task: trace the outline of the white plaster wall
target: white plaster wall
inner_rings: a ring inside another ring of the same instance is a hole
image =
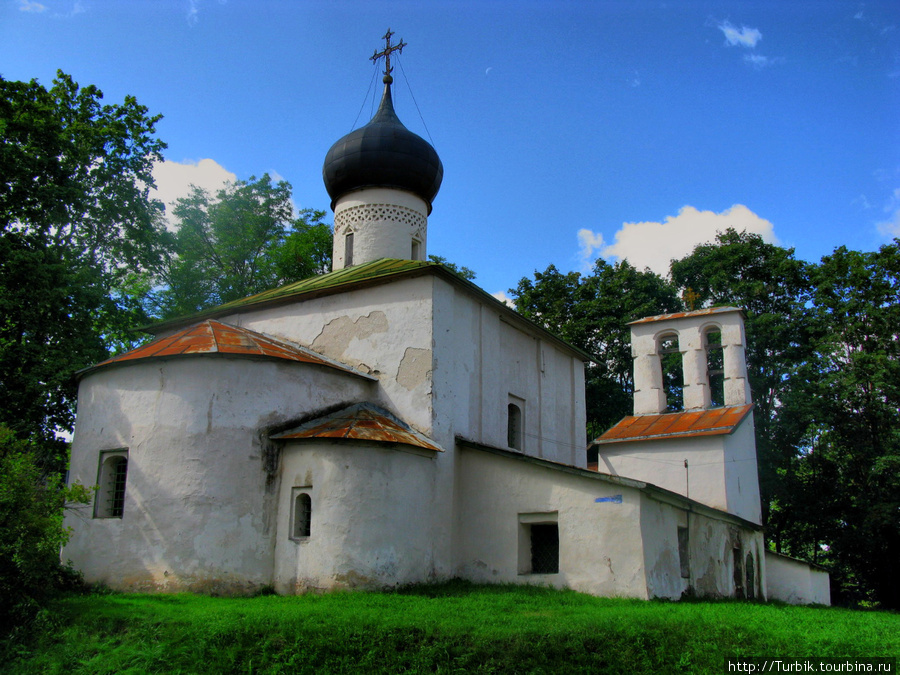
[[[728,510],[725,475],[725,452],[723,435],[706,437],[661,439],[614,444],[603,444],[599,446],[598,467],[599,472],[642,480],[694,499],[704,504],[724,511]],[[684,465],[686,459],[688,463],[687,470]]]
[[[761,506],[755,438],[755,428],[752,410],[732,434],[725,436],[725,470],[728,511],[754,523],[761,523]]]
[[[352,266],[383,258],[410,259],[413,237],[420,242],[418,260],[426,260],[427,228],[428,205],[422,199],[411,193],[400,190],[384,188],[370,188],[351,192],[338,199],[334,209],[336,226],[333,248],[333,270],[346,268],[345,249],[345,237],[350,230],[354,233]],[[365,215],[365,219],[344,225],[342,216],[351,209]],[[378,209],[382,206],[399,207],[392,217],[389,209]]]
[[[414,454],[403,451],[401,446],[339,442],[294,442],[286,445],[283,455],[276,544],[275,586],[281,592],[360,587],[371,588],[426,581],[436,576],[435,545],[439,540],[430,514],[441,507],[434,498],[436,460],[434,453]],[[312,501],[311,534],[307,539],[294,540],[289,537],[292,487],[309,487]]]
[[[678,541],[678,526],[688,526],[688,518],[685,512],[646,497],[642,495],[640,517],[641,532],[644,540],[645,571],[648,596],[672,599],[679,599],[684,591],[688,589],[688,580],[681,577]]]
[[[641,496],[639,490],[499,456],[463,447],[460,452],[460,505],[458,527],[457,574],[477,582],[495,582],[545,584],[573,589],[597,595],[647,598],[640,522]],[[519,513],[556,512],[559,529],[560,570],[558,574],[519,574]],[[622,503],[595,500],[622,495]]]
[[[277,486],[267,481],[266,458],[259,430],[326,406],[368,399],[374,385],[360,378],[316,366],[247,359],[201,356],[139,362],[95,371],[81,382],[69,480],[95,485],[100,451],[123,447],[130,451],[123,518],[94,519],[92,506],[67,515],[66,524],[73,528],[73,536],[61,557],[72,560],[88,581],[102,581],[115,588],[139,590],[248,590],[271,582],[274,544],[274,497]]]
[[[733,556],[733,548],[740,547],[742,551],[742,563],[746,563],[747,554],[751,552],[754,563],[754,598],[764,598],[765,580],[764,562],[760,557],[763,551],[763,538],[761,532],[700,513],[665,503],[644,494],[641,509],[641,523],[644,545],[648,593],[652,597],[677,599],[686,591],[702,597],[731,597],[735,594]],[[689,560],[690,576],[682,579],[678,546],[678,527],[687,527],[689,532]]]
[[[395,413],[412,426],[428,436],[432,436],[432,381],[433,359],[432,334],[432,277],[424,276],[307,300],[301,303],[251,310],[221,318],[223,322],[244,327],[284,340],[296,342],[377,377],[379,382],[377,402]]]
[[[752,412],[743,420],[732,434],[700,437],[659,439],[599,445],[598,468],[599,472],[642,480],[694,499],[705,505],[728,512],[755,523],[761,523],[761,511]]]
[[[562,349],[513,317],[504,316],[495,308],[440,280],[435,280],[435,418],[452,420],[453,433],[446,438],[451,442],[455,433],[478,442],[502,448],[507,448],[507,414],[511,396],[523,400],[523,453],[582,467],[586,466],[585,435],[584,365],[577,356]]]
[[[804,562],[766,550],[765,557],[767,572],[766,581],[769,599],[779,600],[793,604],[831,604],[829,576],[825,571],[811,566]]]

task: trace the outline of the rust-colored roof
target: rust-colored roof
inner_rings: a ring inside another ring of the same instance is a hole
[[[371,404],[361,403],[315,419],[286,432],[273,435],[272,439],[289,440],[322,438],[345,439],[405,444],[439,452],[443,452],[442,448],[389,412]]]
[[[215,354],[270,358],[321,365],[357,375],[364,376],[350,367],[322,356],[298,345],[288,345],[254,331],[213,320],[206,320],[167,337],[158,339],[81,371],[82,375],[99,368],[115,364],[121,364],[142,359]]]
[[[747,405],[717,408],[705,410],[654,415],[628,416],[594,441],[595,445],[642,440],[666,439],[731,434],[752,408],[752,404]]]
[[[642,318],[628,323],[627,325],[631,325],[691,317],[712,315],[731,312],[744,312],[741,308],[730,306],[724,306],[720,307],[714,307],[691,311],[659,315]]]

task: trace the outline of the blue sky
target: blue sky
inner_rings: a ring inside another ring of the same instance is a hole
[[[329,200],[321,179],[321,164],[332,142],[369,119],[380,84],[373,84],[372,56],[388,26],[407,43],[395,72],[394,103],[405,126],[433,142],[445,166],[444,182],[429,220],[428,251],[475,270],[479,285],[497,294],[552,263],[562,270],[585,270],[599,256],[660,270],[723,227],[747,228],[796,251],[799,257],[814,261],[841,245],[870,251],[900,235],[900,2],[779,1],[458,1],[118,0],[0,0],[0,75],[11,80],[35,78],[49,86],[57,68],[103,90],[109,103],[130,94],[163,118],[157,130],[169,147],[158,173],[162,198],[173,199],[192,182],[209,187],[225,177],[247,178],[267,172],[291,182],[297,206],[327,209]]]

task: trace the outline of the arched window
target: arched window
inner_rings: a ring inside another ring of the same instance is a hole
[[[520,407],[514,403],[508,403],[508,422],[507,435],[508,447],[520,450],[522,449],[522,416]]]
[[[101,453],[98,475],[98,488],[95,500],[95,507],[94,516],[98,518],[123,518],[128,467],[127,449]]]
[[[660,359],[662,374],[662,384],[666,399],[666,412],[680,411],[684,409],[683,389],[684,385],[682,356],[679,345],[678,334],[667,334],[659,338],[658,354]]]
[[[307,492],[294,492],[292,520],[292,538],[299,539],[309,537],[311,533],[311,515],[312,507],[310,494]]]
[[[725,405],[724,384],[724,354],[721,331],[714,327],[707,330],[704,336],[706,356],[707,374],[710,396],[710,407],[721,407]]]

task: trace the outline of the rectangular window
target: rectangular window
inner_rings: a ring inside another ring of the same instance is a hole
[[[411,246],[411,260],[420,260],[420,241],[413,239]]]
[[[560,544],[557,512],[541,513],[519,514],[519,561],[518,570],[519,574],[555,574],[559,572],[559,564]]]
[[[95,496],[94,513],[94,518],[122,518],[124,513],[128,464],[128,449],[123,449],[100,452],[97,483],[98,488]]]
[[[312,514],[311,487],[293,488],[291,496],[292,502],[290,531],[291,533],[290,538],[296,540],[301,540],[311,536],[311,518]]]
[[[550,524],[531,524],[531,568],[532,574],[554,574],[559,572],[559,544],[558,523]]]
[[[689,536],[689,529],[686,527],[678,527],[677,533],[678,537],[678,547],[680,566],[680,573],[682,578],[690,578]]]

